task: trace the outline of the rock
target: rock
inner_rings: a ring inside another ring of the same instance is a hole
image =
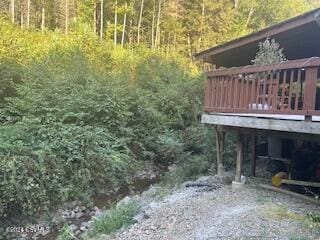
[[[171,171],[169,172],[174,171],[177,169],[177,165],[175,164],[173,164],[168,167],[168,171]]]
[[[99,211],[100,209],[96,206],[94,206],[93,209],[93,211]]]
[[[69,227],[74,233],[78,228],[79,227],[74,224],[71,224]]]
[[[70,214],[70,218],[75,218],[76,214],[74,211],[71,211]]]
[[[149,200],[154,198],[161,189],[161,187],[152,186],[146,191],[144,191],[141,195],[142,201],[144,201]]]
[[[197,182],[208,182],[206,183],[212,182],[213,178],[212,176],[203,176],[199,177],[196,181]]]
[[[108,214],[109,210],[103,211],[105,210],[99,210],[95,212],[94,215],[94,216],[98,218],[102,216],[103,215]]]
[[[128,196],[127,196],[121,200],[116,204],[116,208],[120,208],[120,207],[128,204],[132,202],[132,199]]]
[[[135,222],[135,223],[139,223],[144,220],[147,219],[151,218],[150,217],[145,211],[141,212],[139,214],[135,215],[133,219]]]
[[[80,230],[83,229],[84,229],[88,228],[89,224],[89,222],[82,222],[81,225]]]
[[[76,220],[77,219],[79,219],[85,214],[83,212],[77,212],[75,215]]]

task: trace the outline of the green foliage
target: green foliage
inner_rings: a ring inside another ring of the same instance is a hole
[[[137,212],[139,208],[138,204],[134,202],[131,202],[127,204],[121,204],[120,206],[109,209],[105,215],[99,218],[95,219],[95,220],[93,224],[93,229],[91,233],[91,235],[95,235],[99,233],[108,234],[109,234],[113,233],[122,228],[125,228],[134,223],[133,217],[134,217]]]
[[[0,175],[1,179],[0,190],[2,194],[1,201],[0,214],[4,216],[15,214],[33,215],[62,202],[78,199],[86,200],[94,190],[107,184],[110,188],[125,183],[130,175],[130,169],[133,169],[135,164],[128,149],[123,144],[104,129],[97,127],[66,125],[59,123],[54,123],[43,125],[39,123],[23,121],[13,125],[0,128]]]
[[[290,235],[289,240],[310,240],[310,238],[306,236],[291,236]],[[294,233],[293,235],[295,235]]]
[[[308,213],[307,216],[311,221],[316,223],[320,223],[320,213],[312,212],[310,213]]]
[[[175,55],[170,56],[143,48],[138,51],[117,48],[111,49],[105,44],[97,42],[91,35],[73,35],[65,36],[54,33],[43,36],[38,33],[27,33],[25,40],[21,36],[25,35],[24,30],[16,29],[15,33],[21,46],[25,46],[16,56],[16,62],[6,57],[7,52],[2,52],[0,68],[1,91],[0,96],[4,100],[0,108],[0,186],[1,198],[0,215],[4,217],[12,217],[16,215],[37,215],[63,202],[79,199],[89,203],[91,196],[101,188],[114,188],[129,181],[142,161],[160,162],[166,164],[183,159],[189,155],[196,143],[185,148],[183,137],[187,134],[188,130],[199,118],[203,88],[202,77],[185,71],[184,65],[189,63]],[[49,44],[44,46],[32,42],[39,37],[46,38]],[[39,48],[37,54],[28,56],[29,51],[34,47]],[[10,50],[11,46],[5,44],[4,49]],[[8,37],[0,35],[0,39]]]
[[[315,229],[320,230],[320,213],[318,212],[311,212],[307,214],[307,217],[310,222],[309,227]]]
[[[271,41],[268,37],[263,43],[259,42],[259,50],[254,60],[252,60],[253,64],[256,65],[279,63],[285,61],[286,61],[286,59],[283,53],[283,49],[280,49],[280,44],[278,43],[273,39],[271,39]]]
[[[62,229],[59,231],[59,235],[57,239],[58,240],[71,240],[75,239],[75,236],[74,236],[72,231],[70,227],[68,225],[64,225]]]

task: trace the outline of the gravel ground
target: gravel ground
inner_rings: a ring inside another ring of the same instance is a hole
[[[184,187],[174,192],[160,201],[151,202],[146,210],[147,216],[143,219],[129,228],[119,232],[114,236],[105,236],[101,239],[108,240],[198,240],[221,239],[269,239],[294,240],[311,239],[320,240],[320,231],[311,229],[303,218],[307,212],[314,211],[320,211],[320,207],[300,201],[285,195],[257,188],[252,185],[247,185],[244,189],[236,190],[232,190],[231,185],[220,185],[217,189],[197,187]]]

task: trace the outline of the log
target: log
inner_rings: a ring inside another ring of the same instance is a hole
[[[320,187],[320,183],[316,182],[314,182],[300,181],[296,180],[282,179],[281,182],[282,183],[294,185],[306,186],[315,187]]]
[[[275,191],[277,192],[286,194],[291,196],[294,197],[298,198],[302,200],[308,201],[315,204],[320,205],[320,201],[316,199],[300,194],[294,192],[279,188],[268,185],[263,184],[259,184],[259,188],[260,187],[264,189]]]

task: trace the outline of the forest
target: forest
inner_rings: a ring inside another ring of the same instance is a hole
[[[113,188],[130,183],[135,173],[148,165],[169,165],[175,163],[183,167],[184,177],[210,170],[215,171],[214,139],[212,130],[200,124],[203,97],[204,81],[201,70],[201,64],[195,61],[194,54],[199,51],[250,33],[320,6],[320,2],[316,0],[230,0],[226,1],[194,0],[42,0],[1,0],[0,5],[0,197],[0,223],[23,217],[36,217],[65,202],[77,200],[90,204],[91,198],[103,187]],[[233,145],[231,138],[226,155],[232,155]]]

